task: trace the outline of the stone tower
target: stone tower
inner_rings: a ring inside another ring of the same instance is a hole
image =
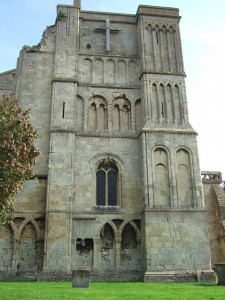
[[[136,15],[95,12],[80,10],[80,1],[74,1],[74,6],[58,5],[56,24],[47,28],[39,45],[35,47],[24,47],[20,54],[16,75],[16,95],[24,105],[30,106],[32,110],[32,120],[39,132],[39,146],[41,153],[34,170],[35,178],[27,183],[17,199],[16,217],[21,220],[14,224],[19,239],[24,231],[30,233],[33,227],[40,234],[29,239],[39,241],[39,247],[30,246],[37,257],[22,263],[20,245],[15,246],[12,269],[16,270],[19,260],[22,270],[40,270],[37,276],[44,278],[46,274],[52,278],[70,275],[73,269],[89,269],[94,280],[142,280],[146,281],[189,280],[213,280],[213,274],[211,270],[209,244],[197,149],[196,133],[189,123],[185,87],[185,78],[179,29],[180,18],[178,9],[139,5]]]

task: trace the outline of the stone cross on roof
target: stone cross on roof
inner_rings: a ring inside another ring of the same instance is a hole
[[[106,31],[106,51],[109,52],[110,50],[110,33],[113,32],[117,32],[121,30],[120,28],[116,28],[110,27],[110,20],[108,19],[106,19],[106,24],[105,28],[97,27],[94,29],[97,31]]]

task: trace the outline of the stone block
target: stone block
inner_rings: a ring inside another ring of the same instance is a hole
[[[75,288],[87,288],[89,287],[90,275],[90,271],[88,270],[74,270],[72,273],[72,287]]]
[[[197,276],[198,282],[203,283],[208,283],[215,284],[216,282],[216,275],[213,270],[204,270],[200,272],[197,272]],[[224,286],[225,284],[225,279],[224,281]]]
[[[221,285],[225,285],[225,262],[221,263],[219,263],[215,264],[216,268],[216,272],[218,277],[218,284]]]

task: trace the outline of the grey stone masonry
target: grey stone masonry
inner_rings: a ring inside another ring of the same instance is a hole
[[[212,234],[222,237],[221,227],[216,227],[217,206],[210,215],[209,210],[215,203],[218,191],[210,185],[204,191],[207,202],[205,207],[198,153],[197,134],[190,124],[189,120],[180,32],[180,18],[179,9],[140,5],[135,15],[85,11],[81,11],[81,1],[76,0],[72,5],[57,5],[56,24],[46,28],[38,46],[24,46],[20,53],[15,78],[11,71],[0,75],[0,87],[12,89],[24,107],[31,107],[31,121],[38,131],[39,136],[37,144],[41,152],[34,167],[34,178],[26,183],[16,198],[15,219],[0,231],[0,271],[6,274],[20,272],[33,272],[33,276],[42,280],[71,280],[72,271],[89,273],[92,281],[187,281],[214,282],[215,278],[211,266],[211,256],[215,262],[224,255]],[[212,219],[208,232],[207,217]],[[212,243],[210,255],[209,238]]]

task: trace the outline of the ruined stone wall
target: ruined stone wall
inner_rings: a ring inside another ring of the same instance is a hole
[[[225,197],[225,193],[223,189],[220,185],[222,181],[222,176],[220,172],[202,172],[203,182],[203,186],[204,198],[207,214],[207,218],[209,237],[210,244],[211,258],[212,265],[216,263],[223,262],[225,259],[225,233],[223,211],[224,205],[220,202],[224,202]]]
[[[34,47],[24,46],[20,53],[17,69],[17,75],[16,96],[21,102],[22,106],[26,107],[31,109],[30,118],[33,125],[37,130],[38,134],[38,139],[36,143],[37,147],[39,148],[41,153],[38,157],[35,165],[33,169],[35,174],[48,176],[48,168],[49,140],[51,105],[52,86],[54,63],[55,39],[55,27],[48,27],[44,33],[40,44]]]
[[[23,212],[23,217],[17,217],[6,226],[0,230],[0,271],[8,271],[8,274],[15,272],[28,271],[33,271],[42,270],[43,264],[44,236],[44,232],[45,222],[43,214],[36,215],[36,217]],[[0,280],[5,280],[7,277],[4,277],[4,273],[0,273]]]
[[[73,265],[75,269],[87,269],[91,270],[93,274],[100,275],[108,275],[111,273],[109,272],[118,273],[125,271],[131,271],[140,272],[142,268],[140,253],[141,228],[140,215],[128,215],[124,214],[119,211],[112,211],[110,214],[102,211],[101,214],[97,215],[74,214],[73,219],[73,241],[72,245],[73,249]]]
[[[15,69],[13,70],[7,71],[0,74],[0,97],[4,94],[10,94],[15,92],[15,86],[16,82],[15,78],[16,74],[16,70]]]
[[[43,35],[41,42],[35,47],[25,46],[20,53],[15,78],[15,72],[3,73],[0,77],[0,87],[5,91],[14,91],[16,82],[15,96],[20,100],[22,107],[31,108],[30,120],[38,132],[38,139],[36,143],[41,152],[34,167],[34,171],[35,177],[24,184],[23,189],[15,196],[15,219],[6,227],[1,229],[0,236],[0,270],[12,272],[39,271],[43,269],[44,247],[45,221],[46,195],[47,191],[48,160],[49,150],[49,134],[53,70],[54,62],[55,40],[54,26],[47,28]]]

